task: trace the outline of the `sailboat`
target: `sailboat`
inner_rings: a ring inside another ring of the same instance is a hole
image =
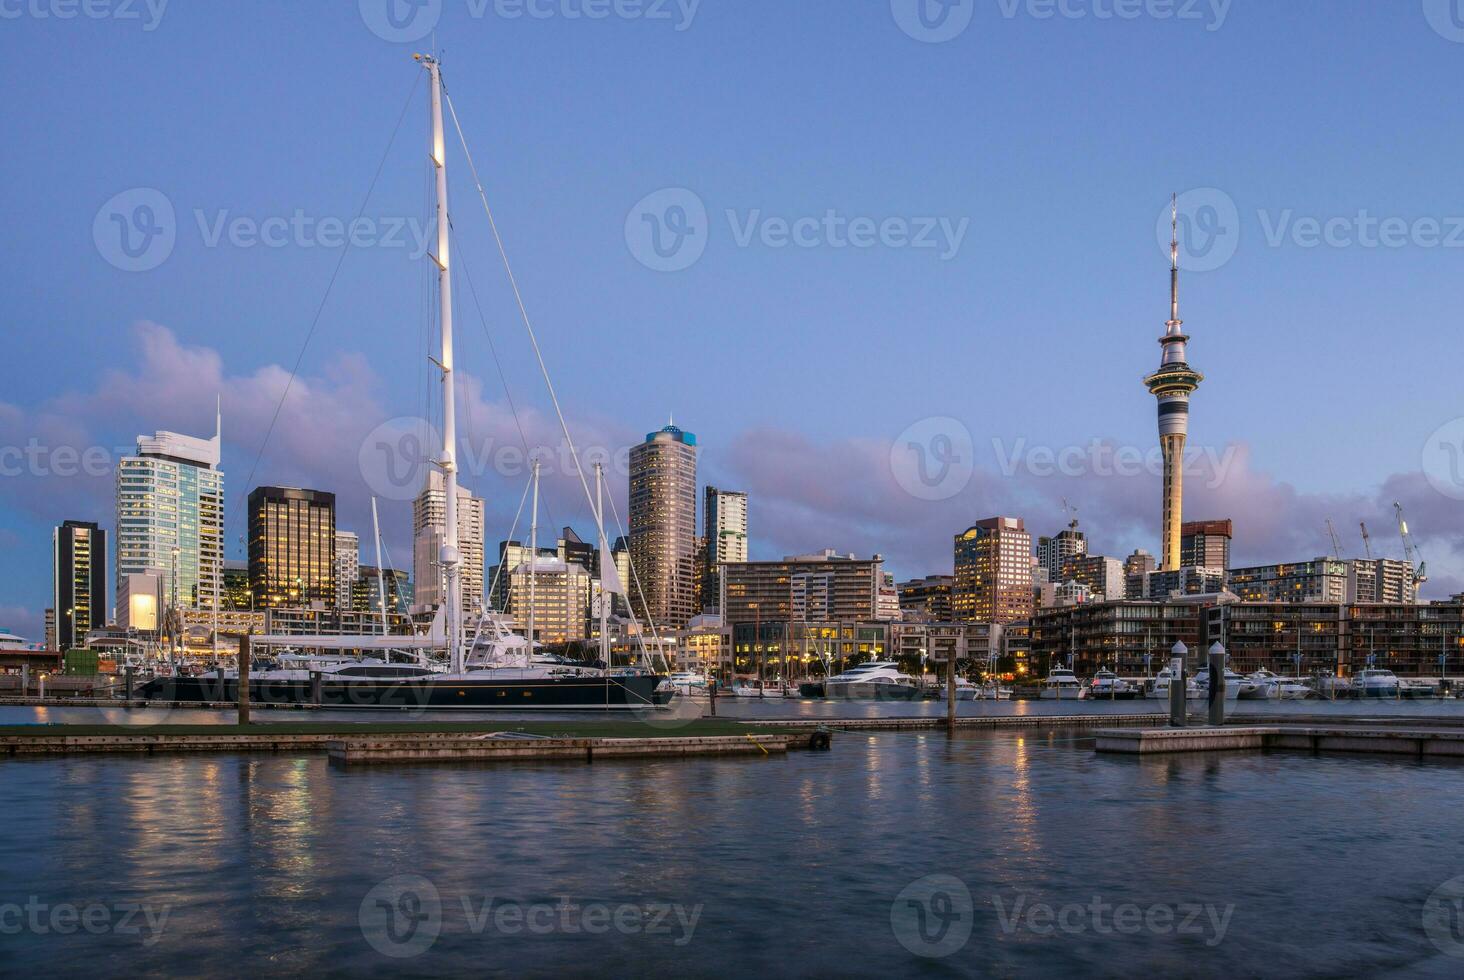
[[[323,659],[318,663],[292,663],[250,674],[250,700],[259,704],[317,704],[321,707],[476,710],[640,710],[667,705],[675,691],[651,670],[615,670],[610,663],[605,595],[624,591],[608,549],[604,522],[602,469],[596,466],[597,492],[594,503],[601,555],[600,662],[596,665],[578,664],[536,653],[531,600],[527,637],[514,636],[498,617],[482,609],[469,643],[462,600],[461,559],[458,548],[458,478],[448,206],[441,69],[435,56],[414,55],[430,77],[431,142],[428,151],[435,170],[436,254],[430,256],[438,272],[440,350],[435,362],[441,374],[443,422],[439,456],[432,462],[444,473],[445,517],[440,560],[445,572],[445,598],[426,634],[407,636],[253,636],[254,645],[359,653],[378,652],[384,657]],[[238,671],[219,670],[207,677],[159,677],[144,687],[143,697],[182,702],[227,702],[238,700]],[[538,464],[534,464],[535,530],[537,526]],[[408,658],[412,663],[392,663],[392,655]],[[445,671],[433,655],[445,655]]]

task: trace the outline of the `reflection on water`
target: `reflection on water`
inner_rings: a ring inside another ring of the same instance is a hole
[[[29,927],[0,941],[6,972],[205,975],[396,974],[901,975],[923,969],[960,975],[1331,975],[1386,971],[1452,974],[1458,965],[1428,940],[1420,916],[1431,891],[1464,869],[1457,827],[1464,768],[1366,757],[1248,754],[1143,760],[1097,756],[1083,732],[838,735],[832,752],[721,760],[334,769],[319,757],[262,756],[61,758],[2,762],[7,831],[0,838],[0,925],[6,904],[144,904],[169,914],[160,941],[148,946],[138,934],[41,933]],[[892,903],[906,886],[932,873],[957,877],[972,894],[975,928],[961,949],[939,962],[919,959],[892,927]],[[619,927],[599,935],[502,929],[480,912],[488,899],[531,907],[701,906],[691,940]],[[440,896],[440,935],[413,959],[387,959],[362,935],[361,905],[376,884],[403,873],[424,876]],[[1112,906],[1231,909],[1223,934],[1122,933],[1087,913],[1095,899]],[[1011,914],[1017,905],[1073,913],[1057,932]]]

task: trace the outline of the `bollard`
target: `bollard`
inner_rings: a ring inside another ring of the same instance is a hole
[[[956,731],[956,662],[955,651],[950,651],[947,656],[946,667],[946,694],[947,698],[946,713],[946,728],[948,736],[953,736]]]
[[[710,715],[716,717],[716,710],[717,688],[720,681],[714,676],[708,679],[708,687],[710,703]]]
[[[1225,721],[1225,699],[1226,689],[1225,672],[1226,652],[1221,643],[1217,642],[1208,650],[1208,661],[1210,682],[1208,689],[1208,724],[1215,727],[1223,726]]]
[[[313,670],[310,674],[310,699],[313,704],[318,707],[322,705],[322,672]]]
[[[1170,725],[1177,728],[1186,727],[1186,711],[1187,678],[1185,672],[1188,649],[1181,641],[1173,647],[1170,668],[1171,676],[1169,689]]]
[[[237,692],[238,702],[238,725],[245,726],[250,723],[250,683],[249,679],[251,650],[250,635],[246,633],[240,637],[239,647]],[[222,687],[224,671],[221,666],[219,673]]]

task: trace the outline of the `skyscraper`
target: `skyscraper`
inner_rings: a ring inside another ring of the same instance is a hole
[[[53,530],[53,611],[55,618],[55,649],[68,650],[82,645],[88,631],[105,625],[107,620],[106,585],[106,533],[95,523],[67,520]]]
[[[1183,321],[1179,318],[1178,281],[1177,197],[1173,212],[1173,232],[1171,246],[1171,314],[1164,337],[1159,338],[1163,353],[1159,370],[1145,378],[1145,384],[1157,400],[1160,441],[1164,460],[1161,552],[1162,570],[1181,568],[1181,539],[1184,453],[1189,421],[1189,398],[1204,379],[1203,375],[1189,366],[1186,359],[1188,337],[1182,331]]]
[[[1186,522],[1181,526],[1181,567],[1219,568],[1227,571],[1230,566],[1231,544],[1233,536],[1233,523],[1230,519]]]
[[[1038,565],[1047,571],[1047,582],[1056,584],[1062,582],[1064,564],[1070,560],[1087,555],[1087,542],[1084,533],[1072,525],[1054,537],[1040,537],[1037,546],[1037,555]]]
[[[955,585],[952,594],[952,606],[956,621],[1005,624],[1031,618],[1034,604],[1032,589],[1032,540],[1020,518],[997,517],[981,521],[955,537],[954,561]]]
[[[669,424],[662,430],[648,434],[645,441],[631,449],[629,464],[629,546],[634,578],[625,582],[633,609],[639,617],[653,621],[658,629],[681,629],[697,611],[695,590],[696,486],[697,443],[695,435]]]
[[[139,436],[137,455],[120,460],[117,473],[116,567],[119,596],[124,578],[133,574],[151,574],[161,580],[164,606],[212,608],[222,591],[223,549],[224,475],[218,468],[221,458],[221,420],[216,417],[216,435],[208,440],[160,430],[151,437]]]
[[[438,468],[430,468],[424,488],[414,502],[414,547],[413,560],[414,602],[418,605],[434,606],[443,603],[446,593],[446,575],[440,559],[446,520],[446,496],[444,476]],[[458,543],[462,605],[465,612],[477,611],[482,602],[484,591],[484,500],[473,496],[466,488],[459,486],[457,496]]]
[[[337,600],[336,583],[335,494],[328,492],[297,488],[259,487],[250,492],[248,500],[248,544],[250,587],[257,605],[262,607],[301,606],[314,602],[335,606]]]
[[[748,560],[748,506],[746,493],[707,486],[704,490],[703,517],[703,531],[705,539],[704,566],[701,577],[702,590],[700,603],[703,609],[718,606],[720,593],[719,566],[728,562],[744,562]]]
[[[335,605],[337,609],[353,609],[354,593],[355,585],[360,573],[359,537],[356,533],[337,529],[335,533],[334,573],[336,594]]]

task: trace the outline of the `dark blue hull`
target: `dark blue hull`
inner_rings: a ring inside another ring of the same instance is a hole
[[[334,681],[323,677],[319,684],[318,703],[310,681],[250,679],[250,702],[257,705],[317,705],[327,708],[374,708],[394,710],[632,710],[665,706],[672,696],[670,691],[657,690],[664,678],[653,676],[602,677],[576,677],[524,680],[494,679],[448,680],[430,677],[399,680]],[[141,691],[143,698],[182,703],[225,703],[238,701],[238,679],[177,677],[152,679]]]

